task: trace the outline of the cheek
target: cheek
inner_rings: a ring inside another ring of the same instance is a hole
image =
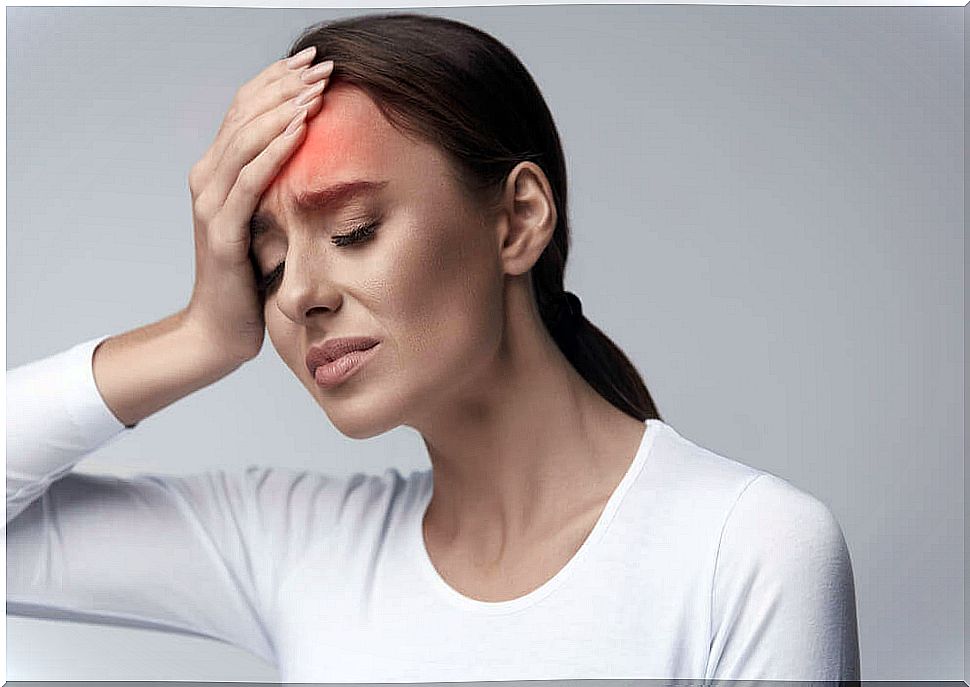
[[[496,274],[494,256],[490,254],[473,219],[424,220],[414,226],[420,226],[419,237],[401,241],[394,249],[394,260],[385,270],[387,292],[383,296],[384,302],[390,304],[387,312],[403,358],[420,364],[422,368],[447,374],[447,367],[468,367],[490,347],[489,334],[501,329],[495,324],[496,314],[487,309],[490,303],[498,306],[497,318],[501,318],[501,277]]]

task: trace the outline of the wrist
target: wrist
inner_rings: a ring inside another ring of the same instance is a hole
[[[196,316],[188,307],[177,313],[178,328],[185,340],[184,346],[196,352],[200,361],[208,368],[212,369],[213,373],[222,375],[230,373],[255,356],[246,351],[235,351],[231,346],[227,346],[222,336],[211,327],[206,319]]]

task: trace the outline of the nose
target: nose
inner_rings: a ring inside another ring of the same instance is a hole
[[[287,318],[297,324],[306,325],[310,318],[318,317],[324,312],[334,312],[339,309],[341,300],[339,291],[327,276],[326,258],[309,249],[300,249],[293,246],[286,257],[283,273],[277,286],[276,306]]]

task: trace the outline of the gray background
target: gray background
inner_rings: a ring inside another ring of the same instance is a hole
[[[535,75],[557,120],[568,158],[574,247],[566,284],[582,296],[585,310],[637,363],[665,419],[694,443],[779,475],[826,502],[842,524],[855,566],[864,679],[961,679],[965,678],[964,513],[964,9],[716,6],[534,6],[420,10],[471,22],[508,44]],[[303,26],[353,9],[7,8],[8,368],[104,333],[118,333],[167,316],[187,303],[194,275],[187,170],[206,150],[237,87],[277,57]],[[238,372],[145,420],[131,436],[84,459],[83,470],[187,472],[255,463],[306,467],[338,473],[428,466],[419,436],[404,427],[363,443],[340,436],[266,341],[261,355]],[[214,641],[149,631],[9,618],[7,679],[276,680],[275,670],[241,651]]]

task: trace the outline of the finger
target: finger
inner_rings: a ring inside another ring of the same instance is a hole
[[[308,84],[301,79],[314,55],[313,51],[305,51],[290,58],[296,61],[281,60],[271,64],[259,74],[239,88],[217,132],[214,142],[206,152],[201,163],[203,173],[208,171],[222,156],[228,143],[239,130],[261,114],[298,94]]]
[[[220,208],[238,178],[242,168],[250,162],[266,148],[286,127],[301,109],[307,109],[307,119],[318,111],[322,102],[321,95],[327,84],[327,79],[318,83],[310,93],[310,101],[298,103],[299,98],[290,100],[256,118],[228,144],[224,154],[211,174],[204,192],[206,196],[202,206]]]
[[[333,60],[327,60],[318,64],[285,71],[277,79],[273,79],[265,84],[246,93],[241,109],[243,120],[249,121],[283,102],[302,92],[306,88],[315,84],[324,79],[328,79],[333,71]]]
[[[232,122],[226,124],[227,131],[222,143],[231,138],[235,130],[245,126],[255,118],[303,92],[307,88],[317,84],[321,80],[329,77],[333,69],[333,61],[327,61],[307,69],[289,70],[276,79],[267,83],[260,88],[245,94],[236,106],[235,116]],[[220,151],[218,139],[216,154],[221,155],[224,146]]]
[[[238,89],[233,104],[243,104],[261,93],[272,84],[293,75],[299,75],[311,62],[315,54],[315,45],[289,58],[278,60],[270,64],[254,77],[245,83]]]
[[[239,258],[248,257],[249,247],[249,222],[263,193],[282,168],[286,161],[305,137],[307,112],[303,110],[290,124],[285,131],[280,134],[241,170],[220,211],[218,221],[214,223],[217,235],[215,239]]]

